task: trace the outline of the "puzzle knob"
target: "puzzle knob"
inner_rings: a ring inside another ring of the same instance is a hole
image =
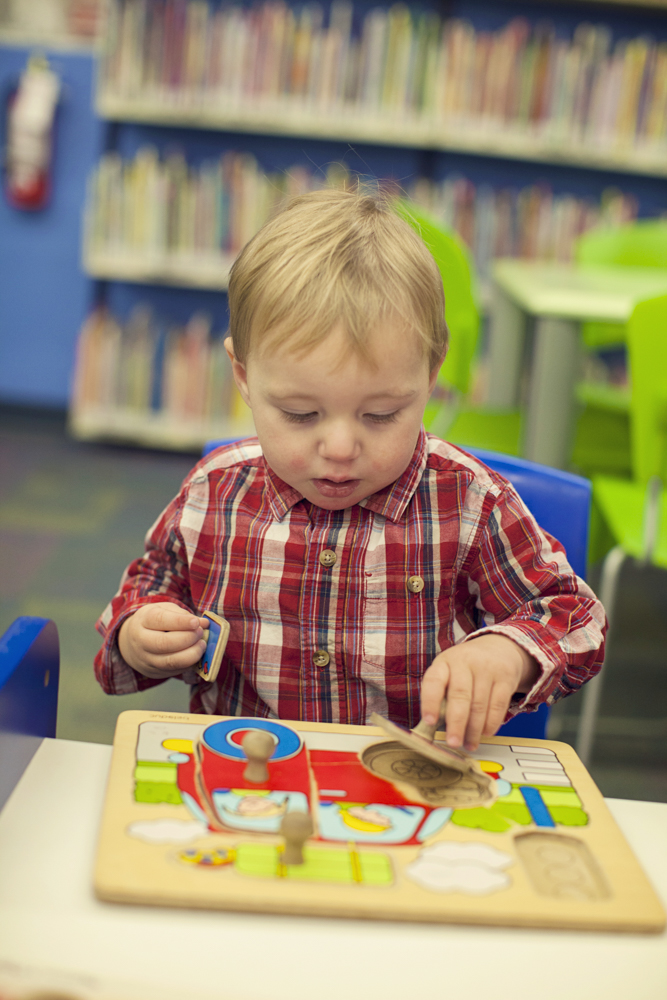
[[[258,784],[267,782],[269,778],[267,763],[275,747],[274,739],[269,732],[262,730],[253,730],[244,737],[241,744],[248,761],[242,777],[247,781]]]
[[[436,731],[445,717],[447,704],[446,698],[443,698],[439,712],[439,717],[437,721],[434,725],[428,724],[421,720],[418,724],[412,731],[418,735],[422,736],[432,742],[434,741]]]
[[[285,844],[281,862],[286,865],[296,865],[304,863],[303,852],[304,843],[313,832],[313,825],[309,813],[298,811],[287,812],[281,823],[280,830],[285,839]]]

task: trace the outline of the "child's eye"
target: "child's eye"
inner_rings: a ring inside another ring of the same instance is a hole
[[[386,414],[377,414],[369,413],[365,415],[371,422],[383,424],[396,421],[397,417],[397,411]]]
[[[288,421],[294,423],[304,423],[312,420],[317,416],[316,412],[309,412],[305,413],[293,412],[283,410],[281,411],[284,418]]]

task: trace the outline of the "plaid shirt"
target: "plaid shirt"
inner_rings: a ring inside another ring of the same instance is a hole
[[[588,586],[574,574],[559,543],[541,530],[508,482],[466,453],[422,430],[411,462],[397,481],[350,508],[329,512],[310,503],[268,468],[256,437],[218,449],[197,464],[177,495],[147,534],[145,555],[127,567],[118,593],[97,623],[105,642],[95,662],[97,678],[107,693],[131,693],[161,682],[139,675],[120,657],[117,632],[125,618],[147,602],[169,600],[198,613],[212,609],[230,622],[229,640],[217,682],[208,685],[189,669],[181,677],[192,686],[191,712],[364,724],[373,710],[411,727],[419,720],[420,679],[438,653],[485,630],[508,636],[534,656],[542,674],[530,693],[514,697],[509,715],[567,695],[600,670],[603,657],[605,612]],[[336,554],[332,566],[320,560],[325,549]]]

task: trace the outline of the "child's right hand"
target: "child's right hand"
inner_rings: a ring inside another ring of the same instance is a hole
[[[202,633],[209,624],[207,619],[201,618],[171,602],[159,602],[145,605],[123,622],[118,635],[118,646],[123,659],[134,669],[147,677],[160,679],[182,673],[199,662],[207,646]]]

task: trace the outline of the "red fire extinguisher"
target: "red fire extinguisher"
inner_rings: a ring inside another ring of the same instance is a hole
[[[5,169],[5,188],[7,200],[15,208],[25,210],[37,210],[45,207],[49,200],[51,185],[51,165],[53,146],[53,125],[60,89],[60,81],[43,56],[32,56],[21,76],[18,87],[9,100],[8,111]]]

